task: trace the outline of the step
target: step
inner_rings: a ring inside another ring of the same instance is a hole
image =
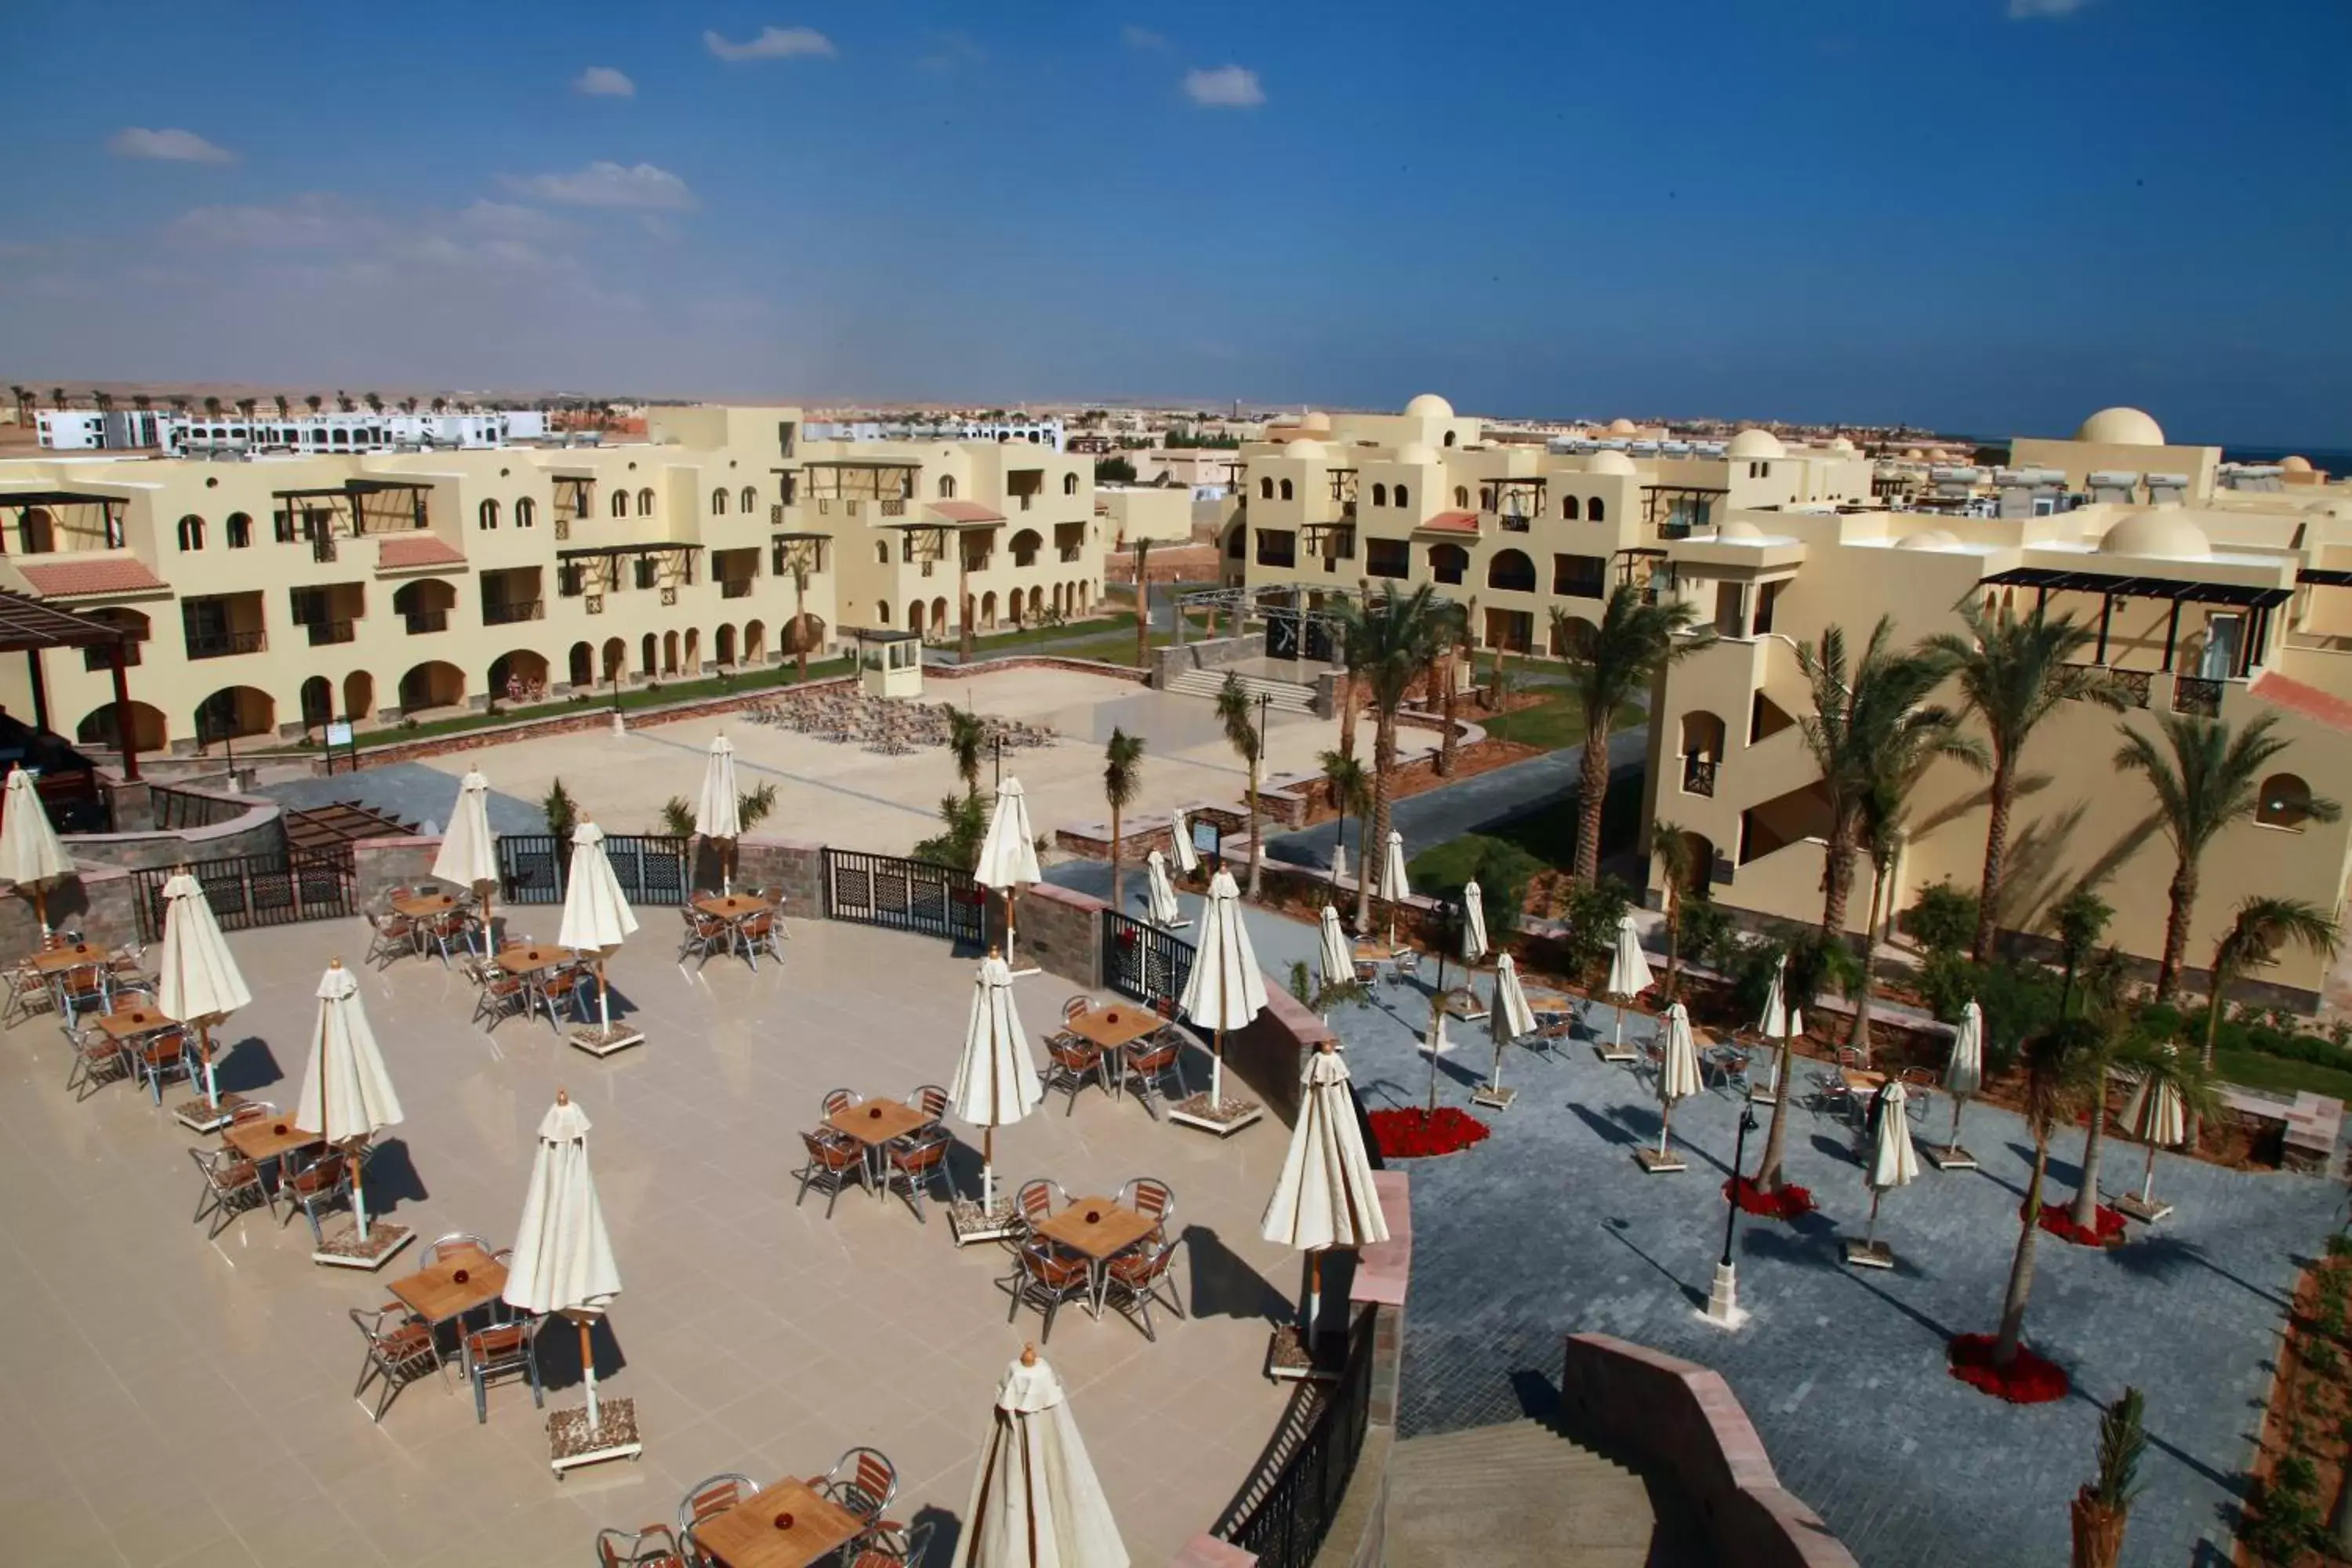
[[[1287,712],[1312,713],[1316,695],[1311,688],[1296,683],[1242,675],[1239,681],[1254,700],[1262,695],[1268,699],[1270,708]],[[1222,691],[1225,677],[1218,671],[1195,669],[1181,671],[1171,679],[1165,689],[1173,693],[1203,697],[1213,700]]]
[[[1476,1563],[1484,1568],[1642,1568],[1650,1562],[1657,1525],[1647,1489],[1638,1477],[1536,1421],[1526,1420],[1410,1439],[1398,1443],[1390,1460],[1384,1523],[1387,1568],[1443,1568],[1450,1563]]]

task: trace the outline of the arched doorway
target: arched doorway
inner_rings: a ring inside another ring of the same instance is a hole
[[[980,626],[985,629],[993,629],[996,624],[997,605],[997,596],[994,591],[988,591],[982,595],[980,612]]]
[[[679,645],[678,634],[674,630],[663,633],[661,651],[662,658],[661,673],[665,675],[675,675],[678,670]]]
[[[755,619],[747,623],[743,631],[742,657],[744,664],[756,666],[763,662],[766,656],[766,629],[762,621]]]
[[[607,638],[603,648],[603,678],[608,684],[617,684],[625,671],[626,662],[625,642],[620,637]]]
[[[944,635],[951,629],[948,608],[948,603],[942,595],[933,600],[930,609],[930,622],[935,635]]]
[[[445,630],[456,601],[456,590],[451,584],[441,580],[425,579],[404,584],[393,595],[393,610],[403,617],[408,635],[421,635]]]
[[[373,717],[374,701],[373,677],[370,671],[352,671],[343,682],[344,718],[355,723],[367,721]]]
[[[650,679],[657,673],[658,643],[655,633],[647,632],[642,637],[641,647],[640,674]]]
[[[1707,710],[1692,710],[1683,715],[1680,721],[1680,754],[1682,761],[1682,788],[1684,793],[1709,796],[1715,794],[1717,771],[1725,751],[1726,727],[1722,719]]]
[[[1705,836],[1685,830],[1681,837],[1685,848],[1689,872],[1681,891],[1685,897],[1704,896],[1709,885],[1716,852],[1712,841]]]
[[[1042,587],[1033,586],[1028,591],[1028,614],[1033,619],[1042,616],[1044,612],[1044,599]]]
[[[442,661],[429,661],[412,668],[401,677],[399,687],[399,706],[404,717],[425,710],[458,706],[464,702],[465,684],[463,673],[454,665]]]
[[[518,649],[502,655],[489,666],[488,689],[494,700],[517,702],[530,700],[544,694],[549,669],[545,658],[532,650]]]
[[[574,689],[583,689],[593,685],[594,678],[594,653],[590,644],[582,640],[572,645],[568,658],[568,681]]]
[[[925,607],[921,600],[909,601],[907,613],[906,628],[919,637],[925,630]]]
[[[698,628],[688,628],[684,636],[683,669],[689,675],[698,673],[700,667],[699,650],[700,647]]]
[[[715,661],[721,667],[731,668],[737,664],[736,631],[732,625],[723,624],[715,630],[713,649]]]
[[[110,700],[84,716],[77,726],[76,737],[78,744],[121,750],[117,724],[117,706]],[[133,740],[141,752],[161,751],[167,743],[165,719],[162,711],[147,704],[134,701],[129,705]]]
[[[275,701],[268,694],[253,687],[228,687],[212,693],[198,705],[194,715],[199,745],[209,744],[224,740],[271,734],[275,728]]]
[[[789,655],[818,651],[824,644],[826,631],[825,624],[821,617],[803,613],[786,624],[782,636],[782,651]]]
[[[334,693],[332,683],[324,676],[314,676],[305,679],[299,692],[301,721],[307,740],[310,730],[322,729],[333,717]]]

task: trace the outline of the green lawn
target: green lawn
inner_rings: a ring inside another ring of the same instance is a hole
[[[361,732],[355,739],[362,750],[517,722],[577,713],[585,709],[609,712],[614,703],[608,689],[591,697],[588,702],[560,701],[502,709],[498,714],[474,714]],[[782,666],[722,679],[719,677],[662,683],[658,688],[624,689],[620,701],[624,711],[691,701],[730,693],[745,693],[797,685],[797,665],[789,661]],[[852,664],[846,658],[810,663],[809,679],[815,680],[848,673]]]
[[[2216,1075],[2224,1081],[2252,1089],[2288,1093],[2307,1090],[2352,1103],[2352,1072],[2322,1064],[2224,1046],[2216,1050]]]
[[[1533,705],[1490,717],[1469,716],[1493,738],[1554,750],[1579,743],[1584,737],[1584,727],[1580,709],[1572,698],[1564,694]],[[1619,730],[1641,724],[1646,717],[1641,709],[1628,703],[1618,710],[1612,722]]]

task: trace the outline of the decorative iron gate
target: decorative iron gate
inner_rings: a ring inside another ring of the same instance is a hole
[[[1260,1568],[1308,1568],[1315,1560],[1353,1476],[1369,1423],[1372,1366],[1374,1308],[1360,1308],[1350,1323],[1348,1362],[1339,1381],[1329,1385],[1303,1432],[1295,1433],[1290,1417],[1213,1534],[1254,1554]]]
[[[216,921],[225,931],[352,916],[356,910],[352,861],[347,849],[219,858],[194,863],[188,868],[199,880]],[[159,942],[163,928],[163,887],[173,869],[156,868],[133,871],[136,917],[142,943]]]
[[[1182,993],[1194,958],[1194,945],[1158,927],[1107,909],[1103,921],[1103,975],[1107,986],[1150,1005],[1171,1002]]]
[[[625,898],[631,903],[676,905],[684,902],[689,890],[689,838],[663,835],[617,835],[605,837],[604,847]],[[518,905],[562,903],[568,869],[569,849],[551,835],[502,835],[496,839],[502,902]]]
[[[986,941],[988,892],[969,873],[932,863],[895,857],[826,847],[824,851],[826,918],[921,932],[978,946]]]

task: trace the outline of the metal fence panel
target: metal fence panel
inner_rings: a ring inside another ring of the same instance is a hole
[[[1279,1468],[1253,1477],[1215,1532],[1225,1541],[1255,1554],[1260,1568],[1309,1568],[1320,1549],[1354,1471],[1369,1422],[1372,1365],[1373,1308],[1360,1309],[1350,1327],[1349,1359],[1339,1380],[1331,1385],[1302,1438],[1280,1458]]]
[[[689,895],[688,838],[666,835],[615,835],[605,837],[604,847],[625,899],[632,904],[682,904]],[[497,840],[501,900],[513,905],[560,904],[564,896],[571,851],[552,835],[501,835]]]
[[[268,856],[225,858],[194,863],[188,868],[200,882],[218,924],[226,931],[351,916],[356,911],[353,869],[349,853],[331,850]],[[163,886],[173,873],[170,868],[134,870],[134,905],[142,942],[160,941],[163,925]]]
[[[559,904],[562,900],[563,860],[553,835],[499,835],[495,841],[499,875],[499,901],[510,905]]]
[[[1196,951],[1193,944],[1160,928],[1108,910],[1103,920],[1103,973],[1106,986],[1152,1005],[1171,1002],[1183,992]]]
[[[969,873],[932,863],[900,858],[826,847],[824,851],[827,918],[937,935],[977,946],[985,940],[988,893]]]

